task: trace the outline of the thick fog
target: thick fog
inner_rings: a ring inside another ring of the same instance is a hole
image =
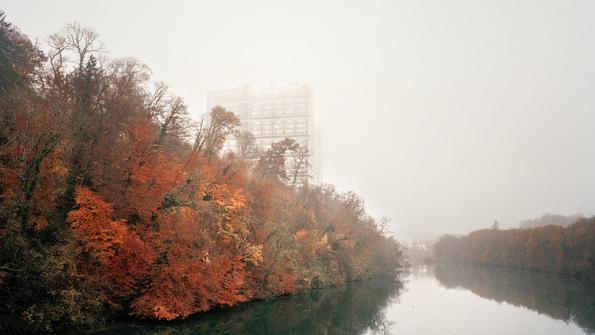
[[[2,5],[8,19],[31,37],[43,39],[69,22],[78,21],[97,30],[113,57],[137,57],[153,70],[155,77],[170,84],[173,92],[183,96],[195,116],[205,112],[207,89],[236,88],[245,83],[264,85],[296,81],[310,85],[315,90],[317,127],[322,134],[321,156],[323,180],[343,190],[354,190],[364,198],[371,214],[391,218],[393,230],[402,234],[430,232],[464,232],[489,226],[497,219],[504,228],[548,212],[568,215],[581,212],[587,215],[595,213],[595,2],[591,0],[525,1],[277,1],[94,1],[41,1],[7,0]]]

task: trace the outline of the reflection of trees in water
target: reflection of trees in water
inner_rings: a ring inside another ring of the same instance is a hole
[[[571,320],[584,330],[590,333],[595,333],[595,287],[592,283],[550,273],[481,266],[448,264],[438,264],[435,268],[435,275],[441,284],[447,288],[462,287],[482,297],[501,302],[506,302],[513,305],[525,307],[547,315],[555,319],[567,321]]]
[[[108,329],[97,334],[141,334],[162,335],[185,334],[325,334],[359,334],[370,328],[374,333],[388,334],[390,325],[386,320],[383,310],[391,301],[399,295],[403,287],[401,281],[384,277],[355,282],[342,286],[312,291],[304,294],[283,297],[269,301],[252,302],[232,308],[223,309],[202,314],[184,321],[165,324],[141,325],[130,324]]]

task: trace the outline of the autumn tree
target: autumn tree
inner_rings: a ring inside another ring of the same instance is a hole
[[[59,118],[53,107],[27,84],[36,79],[34,73],[40,69],[43,58],[38,50],[21,34],[0,16],[0,52],[3,69],[3,84],[4,88],[0,97],[0,118],[2,125],[0,132],[0,163],[3,185],[0,190],[5,200],[2,205],[7,206],[5,222],[18,224],[25,233],[32,234],[35,224],[31,224],[31,214],[36,211],[34,199],[40,192],[39,184],[44,180],[43,175],[48,170],[50,162],[59,164],[59,162],[50,158],[55,154],[64,137],[63,119]],[[64,172],[55,169],[56,173]]]
[[[245,159],[250,159],[255,157],[257,153],[256,140],[254,136],[251,132],[243,130],[243,131],[238,132],[237,137],[238,147],[238,151],[240,158]]]
[[[194,151],[202,153],[208,156],[213,156],[221,149],[227,136],[230,135],[235,134],[240,124],[239,118],[232,112],[228,111],[224,108],[219,106],[214,106],[209,114],[208,119],[201,119],[196,126],[193,148]]]
[[[551,225],[525,229],[484,229],[472,232],[467,235],[461,236],[445,235],[439,239],[434,248],[435,257],[440,261],[505,266],[519,268],[534,269],[551,272],[556,272],[573,275],[590,279],[594,279],[595,269],[592,261],[595,257],[595,249],[593,243],[587,242],[595,238],[595,218],[580,219],[575,223],[566,227],[555,225]]]
[[[298,178],[306,179],[310,177],[307,173],[309,166],[310,168],[309,156],[310,156],[308,148],[304,146],[297,146],[294,150],[290,151],[290,158],[291,166],[290,164],[291,182],[291,188],[294,189],[297,185],[299,181]]]
[[[99,39],[99,34],[89,27],[82,26],[79,22],[68,23],[60,32],[50,36],[50,45],[54,48],[50,52],[51,64],[55,69],[64,65],[64,61],[73,61],[78,70],[82,70],[84,66],[92,55],[105,51],[103,44]],[[74,59],[70,60],[68,55],[64,52],[68,52]]]
[[[66,328],[91,327],[113,316],[128,314],[139,318],[171,320],[222,306],[231,306],[256,298],[263,299],[395,271],[400,264],[399,244],[388,236],[364,210],[363,201],[353,193],[339,193],[330,185],[299,184],[299,179],[307,169],[308,151],[292,139],[281,140],[260,156],[253,135],[238,130],[240,122],[236,114],[221,107],[213,108],[208,116],[194,125],[183,99],[170,92],[165,84],[152,82],[149,68],[132,58],[112,59],[106,57],[96,32],[75,22],[49,38],[45,54],[0,16],[0,298],[0,330],[19,333],[53,332]],[[241,150],[240,155],[218,155],[226,139],[237,135]]]
[[[286,153],[289,151],[296,151],[300,146],[294,139],[286,138],[278,142],[272,143],[270,148],[260,156],[257,166],[257,170],[260,172],[260,176],[265,179],[269,179],[285,181],[289,180],[289,176],[287,175],[286,162]]]
[[[180,97],[169,96],[162,102],[149,101],[150,105],[148,107],[153,118],[156,122],[158,126],[158,133],[156,143],[161,146],[167,138],[174,141],[178,144],[183,143],[188,134],[189,120],[189,116],[186,105]],[[157,86],[152,98],[162,99],[164,98],[159,98],[161,88]]]

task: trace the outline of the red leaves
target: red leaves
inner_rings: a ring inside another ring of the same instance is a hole
[[[185,317],[218,306],[232,306],[252,298],[294,293],[306,285],[324,285],[342,282],[348,278],[361,276],[372,268],[369,264],[373,258],[389,258],[375,249],[358,247],[356,241],[380,248],[391,248],[379,234],[375,233],[370,222],[363,222],[355,211],[344,211],[345,205],[337,194],[331,192],[327,199],[310,204],[304,203],[284,185],[263,180],[241,185],[232,182],[224,183],[214,161],[198,160],[182,166],[177,159],[166,159],[166,154],[158,151],[131,157],[128,182],[120,186],[123,204],[118,211],[86,187],[78,187],[76,191],[77,209],[69,213],[68,217],[80,245],[82,260],[80,270],[106,301],[130,301],[130,313],[139,317],[168,320]],[[115,216],[136,213],[135,221],[128,222]],[[304,195],[304,199],[322,197],[316,190]],[[350,273],[342,275],[340,268],[348,268]]]
[[[127,230],[122,220],[113,220],[113,211],[112,206],[104,202],[96,195],[87,188],[77,186],[75,202],[80,207],[76,210],[69,212],[68,219],[71,224],[76,237],[81,242],[83,251],[87,253],[92,257],[97,259],[102,264],[107,264],[114,256],[118,247],[124,244]]]
[[[244,257],[226,235],[220,233],[216,220],[218,216],[216,212],[211,214],[210,219],[204,220],[208,212],[201,213],[189,207],[182,206],[159,211],[157,215],[158,230],[153,233],[146,232],[145,238],[159,257],[148,275],[150,281],[147,287],[143,288],[141,296],[132,303],[133,314],[145,318],[169,319],[183,317],[221,305],[233,305],[248,300],[251,296],[246,285]]]
[[[128,125],[126,138],[122,139],[122,146],[127,153],[124,162],[116,162],[123,165],[122,169],[124,173],[120,178],[120,191],[124,196],[122,207],[125,213],[139,215],[144,221],[149,221],[151,216],[155,213],[161,204],[165,195],[174,190],[186,179],[187,175],[182,164],[174,157],[165,152],[157,150],[153,133],[153,126],[148,122],[138,122],[137,125]]]
[[[86,274],[90,281],[95,283],[118,296],[124,296],[133,292],[136,288],[136,284],[146,274],[149,267],[154,261],[155,257],[151,249],[147,247],[135,232],[131,232],[126,226],[124,220],[114,220],[112,206],[102,200],[86,187],[77,187],[75,200],[79,208],[68,213],[68,218],[76,237],[80,244],[80,252],[88,256],[81,269]]]
[[[128,232],[126,239],[126,243],[119,248],[117,255],[115,255],[107,267],[107,278],[111,285],[111,291],[118,296],[127,296],[137,291],[139,282],[148,275],[151,266],[155,260],[155,252],[143,242],[135,232]]]
[[[162,264],[156,265],[150,274],[151,282],[147,288],[143,290],[142,295],[132,303],[133,314],[143,318],[171,319],[179,317],[184,317],[197,312],[207,310],[210,306],[206,286],[209,282],[204,276],[208,266],[193,254],[186,254],[187,249],[177,244],[168,248],[164,253]]]
[[[144,318],[170,319],[187,316],[195,313],[207,310],[214,306],[221,305],[232,306],[240,302],[247,301],[250,297],[245,288],[245,282],[244,265],[238,256],[232,257],[221,255],[211,260],[205,257],[204,253],[178,241],[173,241],[164,253],[164,263],[157,266],[151,274],[152,282],[139,298],[132,305],[134,314]]]
[[[246,205],[246,194],[242,188],[226,184],[217,184],[213,178],[205,189],[212,197],[210,202],[198,201],[184,193],[195,191],[192,187],[184,187],[183,182],[191,175],[211,174],[217,170],[204,165],[183,167],[175,158],[166,159],[166,153],[150,150],[148,142],[141,140],[131,152],[127,164],[127,181],[122,185],[113,185],[123,190],[122,194],[106,193],[121,200],[119,213],[124,215],[137,214],[138,222],[128,228],[125,220],[113,218],[117,215],[113,207],[87,188],[77,187],[76,198],[77,209],[69,213],[68,217],[80,245],[79,249],[83,258],[80,270],[99,291],[104,301],[115,298],[137,296],[131,304],[131,312],[140,317],[170,320],[206,310],[219,305],[233,305],[248,300],[251,296],[246,277],[246,262],[254,266],[262,262],[262,246],[254,246],[247,239],[249,233],[241,219]],[[193,206],[183,205],[180,199],[188,199]],[[130,140],[143,138],[134,134]],[[165,205],[166,194],[169,200]]]
[[[6,264],[26,255],[66,250],[57,263],[71,264],[68,275],[45,288],[42,280],[30,289],[25,280],[9,280],[22,290],[7,305],[20,306],[19,297],[32,290],[46,296],[32,299],[13,311],[17,315],[37,304],[55,300],[55,292],[71,292],[81,296],[79,310],[87,310],[85,304],[118,307],[144,318],[170,319],[182,317],[217,306],[230,306],[255,297],[266,298],[279,294],[292,293],[313,283],[319,286],[337,283],[373,272],[373,268],[387,268],[396,264],[393,250],[396,244],[379,233],[364,213],[361,201],[351,194],[340,196],[329,186],[297,185],[300,164],[295,165],[291,188],[278,180],[288,180],[285,157],[303,158],[307,151],[290,138],[277,143],[265,153],[257,153],[253,135],[241,134],[241,155],[218,156],[226,138],[237,133],[240,119],[232,112],[217,106],[197,128],[192,126],[182,99],[172,96],[161,83],[153,93],[147,92],[148,74],[143,65],[132,60],[98,62],[90,49],[78,55],[79,65],[73,72],[62,61],[71,48],[60,43],[60,34],[54,36],[50,63],[42,67],[41,52],[32,49],[22,55],[31,62],[21,79],[36,78],[35,85],[25,79],[0,100],[0,119],[3,123],[0,151],[0,219],[4,220],[0,232],[0,244],[6,247]],[[17,271],[26,275],[40,273],[36,266]],[[73,183],[88,187],[76,187],[74,205],[69,192]],[[72,323],[85,323],[88,318],[73,314]],[[58,304],[60,313],[71,314],[72,307]],[[63,223],[64,209],[74,207],[67,215],[68,226]],[[56,313],[56,324],[66,318]]]

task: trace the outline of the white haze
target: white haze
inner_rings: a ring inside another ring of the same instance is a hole
[[[169,83],[174,92],[184,97],[195,116],[205,111],[207,89],[234,88],[244,83],[299,82],[310,84],[316,94],[317,126],[323,134],[322,153],[322,174],[326,182],[336,184],[342,190],[354,190],[363,196],[372,215],[392,218],[393,229],[401,233],[444,232],[465,232],[490,225],[496,219],[504,227],[547,212],[566,214],[595,212],[595,0],[523,1],[422,1],[163,1],[42,1],[10,0],[2,3],[8,19],[31,37],[44,38],[75,19],[96,29],[114,57],[133,56],[151,66],[155,78]]]

